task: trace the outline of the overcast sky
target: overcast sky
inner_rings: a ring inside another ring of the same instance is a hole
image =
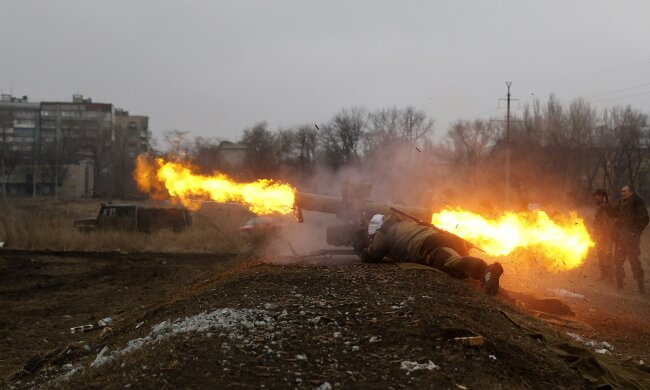
[[[189,130],[192,134],[236,140],[243,129],[265,119],[272,129],[308,123],[324,123],[343,107],[363,106],[369,109],[411,106],[424,110],[436,120],[436,133],[444,134],[451,120],[505,115],[505,103],[497,110],[498,99],[505,97],[507,80],[513,81],[512,94],[522,104],[536,97],[546,100],[553,91],[565,103],[581,95],[600,108],[627,104],[646,113],[650,112],[650,2],[646,0],[498,1],[360,1],[270,1],[108,1],[0,0],[0,91],[39,100],[70,100],[72,93],[82,93],[95,101],[112,103],[135,114],[149,115],[154,136],[171,129]]]

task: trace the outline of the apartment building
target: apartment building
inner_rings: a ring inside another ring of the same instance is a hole
[[[73,95],[72,101],[57,101],[29,102],[27,97],[17,98],[10,95],[2,95],[0,102],[0,167],[1,192],[5,195],[59,196],[64,197],[125,196],[127,189],[133,188],[129,168],[138,153],[148,150],[150,137],[148,129],[148,116],[129,116],[127,111],[116,109],[112,103],[97,103],[80,95]]]
[[[113,150],[115,161],[115,177],[129,177],[133,171],[136,157],[140,154],[151,151],[150,143],[149,120],[148,116],[138,115],[130,115],[129,112],[123,109],[115,109],[115,118]],[[134,180],[116,180],[116,192],[122,196],[136,193],[137,189]]]

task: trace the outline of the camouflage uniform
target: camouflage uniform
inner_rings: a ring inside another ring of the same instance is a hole
[[[616,231],[615,270],[615,275],[618,287],[622,288],[625,276],[624,267],[625,260],[628,259],[635,279],[641,292],[644,292],[644,271],[639,260],[640,250],[640,235],[649,222],[649,218],[645,202],[638,195],[634,194],[628,199],[619,201],[615,208],[616,222]]]
[[[362,256],[363,262],[379,262],[387,255],[396,260],[420,263],[439,269],[454,277],[463,279],[467,278],[480,279],[485,273],[487,266],[486,262],[480,259],[468,256],[470,251],[463,240],[444,233],[440,233],[429,227],[408,221],[398,221],[391,217],[386,220],[376,233],[371,246]]]
[[[613,280],[613,248],[615,239],[614,220],[611,216],[611,205],[608,203],[603,203],[598,206],[595,216],[593,227],[593,234],[596,245],[596,249],[598,258],[598,263],[602,280]]]

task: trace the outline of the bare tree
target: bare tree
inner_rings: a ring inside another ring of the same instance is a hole
[[[276,134],[275,139],[276,143],[276,147],[275,147],[277,155],[276,157],[278,162],[285,165],[294,165],[297,155],[295,148],[296,142],[296,135],[294,131],[290,129],[279,129]]]
[[[221,141],[213,138],[206,138],[198,136],[194,140],[191,149],[191,162],[200,169],[202,173],[209,174],[215,171],[231,174],[234,169],[221,159],[220,148]]]
[[[298,155],[298,164],[300,171],[304,174],[310,172],[314,161],[317,144],[317,133],[315,128],[309,125],[303,125],[298,128],[295,133],[295,145]]]
[[[41,144],[39,160],[40,158],[40,171],[41,183],[53,183],[52,194],[55,195],[57,190],[56,187],[60,185],[65,178],[68,172],[61,160],[60,153],[57,149],[57,145],[53,143]]]
[[[646,180],[649,158],[648,148],[650,139],[647,115],[628,107],[616,107],[606,110],[603,114],[603,125],[598,131],[599,143],[606,149],[601,154],[604,158],[600,165],[608,182],[608,188],[617,189],[626,184],[633,184],[641,191]]]
[[[535,99],[532,104],[525,104],[522,111],[522,119],[513,121],[513,125],[511,135],[511,139],[514,144],[539,145],[541,146],[544,129],[544,118],[542,112],[540,100]]]
[[[366,134],[365,145],[366,152],[371,151],[378,148],[382,145],[388,144],[394,141],[399,137],[401,126],[401,111],[396,107],[377,110],[369,114],[369,128]]]
[[[428,117],[424,111],[409,107],[401,109],[394,107],[377,110],[369,114],[369,128],[366,134],[366,152],[371,151],[384,145],[400,143],[409,143],[412,147],[419,144],[423,145],[423,141],[433,134],[434,119]]]
[[[347,164],[358,164],[360,161],[360,149],[367,123],[367,113],[365,109],[360,107],[353,107],[349,109],[342,109],[327,125],[323,126],[321,134],[321,143],[326,162],[331,167],[335,169]]]
[[[457,169],[463,171],[472,184],[476,185],[479,172],[483,166],[482,162],[489,156],[496,142],[499,132],[499,128],[494,122],[477,119],[473,121],[464,121],[460,120],[452,124],[448,133],[449,145],[449,155],[448,160]]]
[[[426,113],[422,110],[417,110],[413,107],[410,106],[403,109],[400,114],[400,126],[402,133],[402,138],[416,145],[420,141],[424,140],[432,134],[435,121],[434,119],[428,117]]]
[[[273,176],[276,173],[278,165],[276,144],[274,134],[268,130],[266,122],[260,122],[251,128],[244,130],[241,142],[248,148],[244,162],[247,169],[252,175],[258,178],[264,177],[265,178]]]
[[[168,145],[168,152],[173,156],[182,158],[186,156],[190,150],[190,141],[188,135],[189,131],[174,129],[176,130],[169,130],[163,132],[163,138],[164,142]]]

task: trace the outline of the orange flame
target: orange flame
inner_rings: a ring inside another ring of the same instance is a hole
[[[254,213],[260,215],[266,215],[274,213],[287,214],[291,212],[294,202],[295,189],[290,185],[263,179],[248,183],[238,183],[224,174],[216,172],[208,176],[193,173],[192,168],[179,162],[166,161],[161,158],[153,159],[145,154],[137,157],[134,177],[140,190],[151,194],[154,199],[164,199],[169,197],[179,200],[186,208],[195,209],[201,206],[196,200],[210,200],[221,203],[233,202],[245,205]]]
[[[437,226],[464,238],[493,256],[506,256],[517,250],[523,250],[542,255],[547,261],[550,269],[567,270],[572,269],[582,264],[587,255],[589,248],[594,247],[594,243],[588,233],[583,220],[574,212],[558,218],[554,222],[544,211],[524,212],[507,212],[494,219],[488,219],[474,213],[458,208],[454,210],[446,209],[432,215],[432,223]]]

